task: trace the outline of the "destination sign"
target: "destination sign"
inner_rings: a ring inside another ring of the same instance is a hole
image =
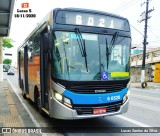
[[[90,13],[78,12],[61,11],[59,11],[56,17],[56,23],[63,24],[81,25],[86,26],[91,26],[98,27],[109,28],[123,30],[128,31],[129,29],[129,25],[127,20],[120,18],[112,16],[101,14]]]

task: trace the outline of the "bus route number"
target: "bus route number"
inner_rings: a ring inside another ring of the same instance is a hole
[[[99,21],[100,22],[96,25],[95,26],[95,21],[94,17],[88,17],[87,24],[86,25],[90,26],[94,26],[105,27],[105,19],[104,18],[100,18]],[[81,25],[83,25],[83,20],[81,15],[77,15],[76,18],[76,24]]]

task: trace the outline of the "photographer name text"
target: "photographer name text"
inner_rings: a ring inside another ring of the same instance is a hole
[[[15,14],[14,15],[15,18],[35,18],[36,17],[36,13],[35,15],[30,7],[30,4],[26,2],[27,3],[21,3],[21,9],[17,9],[17,13]]]
[[[136,129],[132,129],[134,128],[130,129],[121,129],[121,133],[159,133],[158,129],[154,128],[147,128],[149,129],[145,128],[140,129],[142,128]]]
[[[17,18],[35,18],[36,16],[37,15],[32,13],[32,9],[27,9],[23,10],[17,9],[17,14],[14,14],[14,17]]]
[[[17,9],[17,13],[31,13],[32,11],[32,9],[24,10]]]

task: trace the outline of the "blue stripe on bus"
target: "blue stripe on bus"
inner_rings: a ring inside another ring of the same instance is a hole
[[[126,88],[118,92],[109,93],[99,94],[80,94],[74,93],[70,91],[66,90],[63,92],[63,96],[64,96],[70,99],[71,101],[72,99],[72,103],[75,104],[101,104],[115,102],[123,100],[123,96],[127,93],[128,89],[129,88]]]

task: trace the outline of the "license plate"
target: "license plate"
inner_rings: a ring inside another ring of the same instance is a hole
[[[108,108],[99,108],[97,109],[93,109],[93,114],[101,114],[106,113],[107,109]]]

